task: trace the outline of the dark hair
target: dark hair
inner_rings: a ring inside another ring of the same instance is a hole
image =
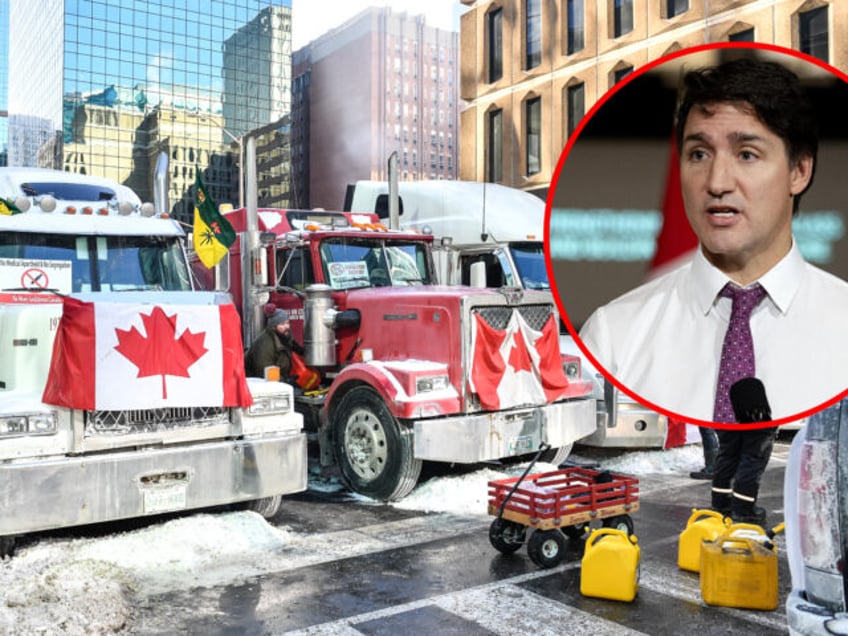
[[[748,58],[740,58],[709,67],[699,68],[684,74],[682,94],[678,103],[675,126],[678,149],[682,150],[684,128],[691,108],[704,108],[711,104],[733,102],[749,105],[755,115],[763,124],[784,141],[789,161],[794,162],[809,154],[813,160],[813,172],[805,190],[794,197],[794,211],[798,209],[800,197],[812,184],[815,169],[818,146],[818,132],[815,113],[797,75],[779,63]]]

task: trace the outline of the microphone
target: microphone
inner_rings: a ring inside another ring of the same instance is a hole
[[[751,423],[771,421],[771,410],[765,392],[763,383],[755,377],[745,377],[734,383],[729,390],[729,399],[738,423]]]

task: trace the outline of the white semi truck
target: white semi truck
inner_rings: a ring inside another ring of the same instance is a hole
[[[242,378],[237,406],[210,395],[230,384],[224,373],[242,363],[240,328],[225,329],[225,316],[238,316],[228,295],[193,290],[182,229],[176,221],[139,200],[131,190],[109,180],[59,171],[0,167],[0,305],[0,556],[12,553],[17,536],[38,531],[241,502],[268,517],[279,509],[282,495],[306,489],[306,442],[301,415],[294,411],[292,387],[284,383]],[[201,370],[214,380],[186,399],[187,386]],[[157,312],[172,340],[157,344],[151,331]],[[77,307],[89,331],[70,330],[68,308]],[[107,329],[101,320],[118,315],[127,315],[126,329]],[[205,316],[213,322],[182,327],[179,315]],[[192,354],[181,357],[180,343],[192,341]],[[120,365],[132,372],[125,381],[113,373]],[[159,362],[142,357],[159,347]],[[116,356],[119,352],[117,367],[106,364]]]
[[[441,180],[435,181],[398,182],[397,214],[400,228],[434,235],[434,257],[440,282],[444,284],[475,284],[473,270],[482,267],[485,272],[485,285],[489,287],[514,287],[551,292],[544,252],[545,202],[532,194],[499,184]],[[665,417],[639,404],[620,392],[583,358],[583,376],[593,382],[597,406],[598,426],[593,434],[580,440],[581,444],[610,447],[661,447],[665,444],[667,422]],[[347,211],[376,213],[381,219],[390,219],[390,182],[365,180],[348,186],[344,207]],[[560,336],[561,352],[583,356],[574,340],[566,332]]]

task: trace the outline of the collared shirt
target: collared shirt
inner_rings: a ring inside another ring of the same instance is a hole
[[[644,400],[683,417],[711,421],[721,352],[733,301],[718,294],[730,279],[708,262],[699,248],[689,263],[631,291],[595,311],[580,331],[580,339],[607,372]],[[825,403],[848,388],[848,283],[805,262],[794,242],[791,251],[758,281],[769,295],[754,309],[750,321],[755,353],[756,376],[763,382],[774,420],[789,417]]]

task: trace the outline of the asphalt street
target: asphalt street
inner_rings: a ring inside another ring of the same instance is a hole
[[[273,523],[298,533],[304,539],[288,553],[274,556],[275,570],[238,585],[195,589],[142,599],[137,606],[132,631],[139,634],[269,635],[274,634],[352,635],[436,634],[440,635],[599,634],[787,634],[783,606],[790,584],[783,535],[777,535],[780,603],[776,611],[747,610],[707,605],[702,599],[698,575],[677,568],[677,542],[694,508],[707,508],[710,484],[676,474],[640,476],[641,509],[632,515],[641,551],[639,590],[633,603],[585,597],[579,591],[584,540],[568,540],[566,562],[552,569],[538,569],[523,549],[508,557],[493,549],[487,536],[492,517],[404,511],[337,492],[313,490],[288,498]],[[785,462],[791,439],[779,439],[762,484],[760,502],[769,512],[769,527],[782,521],[782,491]],[[578,447],[572,459],[590,464],[598,456],[598,450]]]

